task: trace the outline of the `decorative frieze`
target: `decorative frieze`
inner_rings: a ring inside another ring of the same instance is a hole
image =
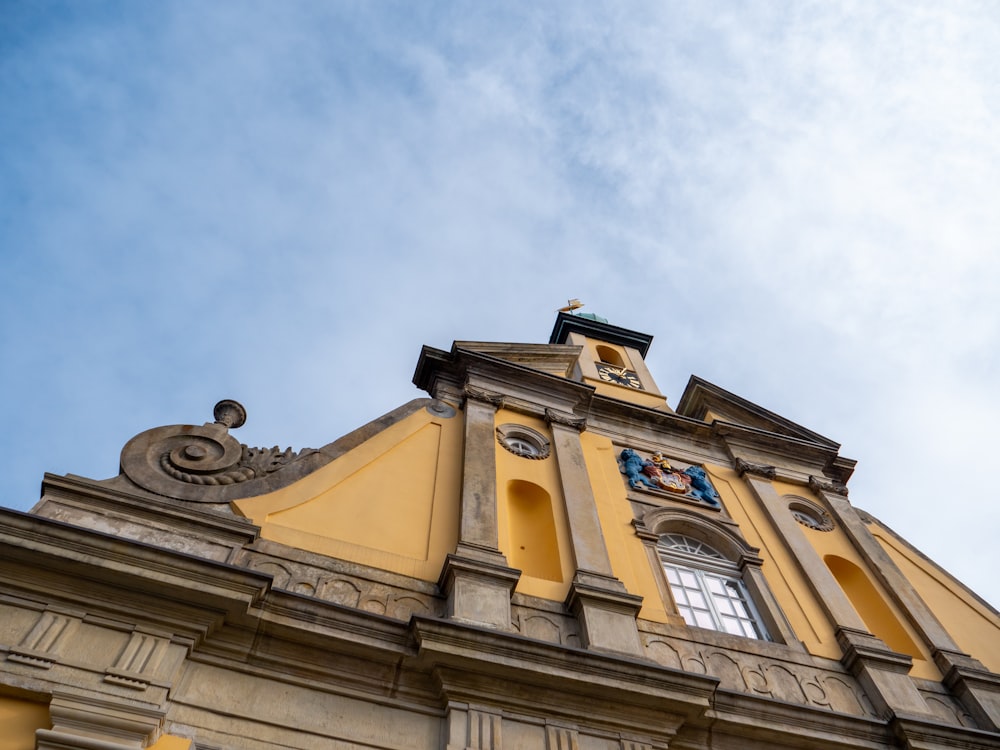
[[[274,588],[314,597],[322,600],[405,621],[413,615],[442,617],[446,611],[442,598],[419,590],[330,569],[285,559],[278,559],[251,551],[245,551],[242,563],[252,569],[272,576]]]
[[[41,612],[39,619],[18,645],[9,650],[8,660],[43,669],[50,669],[58,660],[57,652],[62,641],[76,629],[80,622],[78,618],[51,611]]]
[[[851,676],[844,671],[826,670],[795,661],[772,658],[750,651],[692,642],[662,634],[641,630],[646,656],[661,665],[719,678],[721,688],[758,696],[860,716],[871,717],[877,716],[871,703]]]
[[[579,736],[577,731],[570,728],[549,725],[545,727],[546,746],[546,750],[579,750]]]
[[[495,713],[484,712],[480,710],[470,709],[468,713],[467,750],[502,750],[502,717]]]
[[[104,681],[137,690],[144,690],[148,688],[153,675],[166,653],[169,641],[164,638],[141,632],[133,632],[128,643],[113,666],[105,671]]]
[[[565,646],[578,647],[582,646],[578,623],[576,618],[565,613],[543,609],[526,604],[519,604],[512,602],[511,610],[515,631],[521,635],[534,639]]]

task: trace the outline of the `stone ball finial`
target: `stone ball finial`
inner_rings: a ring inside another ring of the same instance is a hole
[[[236,429],[245,424],[247,416],[245,408],[236,400],[225,399],[218,402],[214,408],[214,414],[215,422],[231,429]]]

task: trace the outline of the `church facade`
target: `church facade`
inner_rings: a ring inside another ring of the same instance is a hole
[[[120,475],[107,481],[48,474],[33,512],[0,511],[0,749],[189,750],[300,748],[423,750],[752,750],[756,748],[1000,748],[1000,614],[881,522],[850,503],[848,485],[855,462],[840,455],[837,443],[694,376],[674,407],[668,404],[644,361],[653,337],[586,315],[563,312],[544,345],[456,341],[449,351],[423,347],[413,380],[427,394],[315,451],[243,446],[232,434],[247,418],[240,403],[221,401],[210,423],[157,427],[133,437],[122,449]]]

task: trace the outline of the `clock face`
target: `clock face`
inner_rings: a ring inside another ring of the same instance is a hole
[[[641,390],[642,386],[637,374],[624,368],[617,367],[604,363],[597,363],[598,376],[605,381]]]

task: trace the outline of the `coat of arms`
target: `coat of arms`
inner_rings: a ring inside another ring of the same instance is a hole
[[[634,449],[626,448],[619,454],[619,464],[621,472],[627,476],[630,487],[637,489],[646,488],[662,491],[697,500],[716,508],[721,507],[720,497],[710,482],[704,469],[700,466],[692,465],[684,469],[675,469],[662,453],[656,452],[649,458],[643,459]]]

